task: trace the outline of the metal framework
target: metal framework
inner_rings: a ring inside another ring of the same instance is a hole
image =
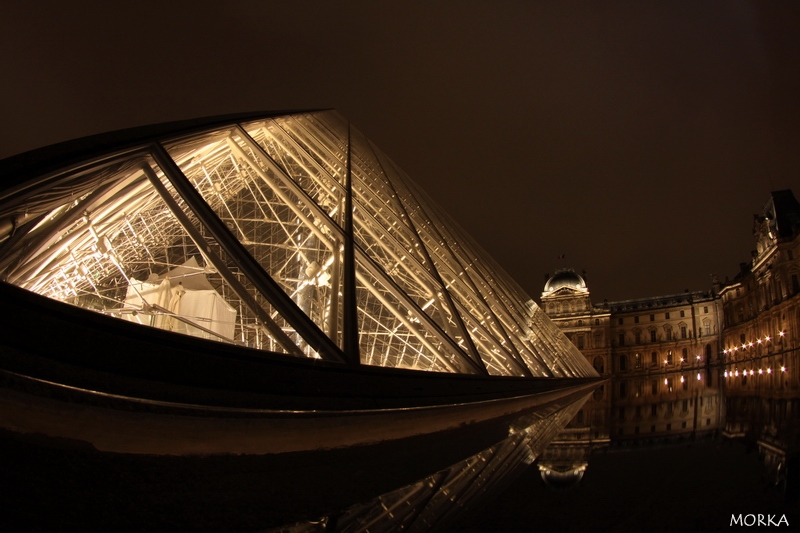
[[[175,138],[166,135],[136,147],[112,152],[37,177],[37,189],[0,195],[0,219],[16,221],[13,233],[0,236],[0,275],[4,281],[49,297],[140,324],[262,350],[340,362],[445,372],[534,377],[585,377],[597,375],[588,363],[519,287],[410,178],[335,111],[321,111],[234,122]]]

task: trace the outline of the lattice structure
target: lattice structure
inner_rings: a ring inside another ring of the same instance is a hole
[[[500,267],[400,169],[335,111],[276,116],[176,138],[167,138],[50,175],[41,189],[16,201],[0,198],[0,216],[36,215],[36,224],[28,224],[0,256],[0,273],[6,281],[46,296],[141,324],[273,352],[356,363],[434,371],[534,377],[596,375],[583,357]]]

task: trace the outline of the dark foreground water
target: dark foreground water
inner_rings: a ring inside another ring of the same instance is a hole
[[[741,443],[709,441],[664,447],[593,453],[584,477],[577,486],[564,491],[547,488],[534,468],[523,474],[499,497],[490,502],[472,518],[459,525],[459,530],[467,532],[498,531],[655,531],[730,531],[731,514],[777,514],[776,522],[784,513],[791,527],[781,526],[782,530],[797,530],[800,525],[800,511],[796,493],[786,494],[767,478],[757,450]]]
[[[540,476],[537,463],[514,465],[521,448],[507,445],[464,464],[462,468],[436,475],[379,499],[301,521],[278,530],[299,531],[425,531],[432,527],[447,531],[479,532],[516,531],[703,531],[731,530],[731,515],[771,515],[776,522],[785,516],[783,530],[793,530],[800,522],[796,490],[785,490],[767,476],[757,449],[735,441],[715,440],[619,451],[610,448],[593,452],[583,479],[574,487],[560,491],[547,486]],[[293,507],[270,480],[287,472],[278,472],[274,463],[239,457],[195,458],[167,458],[104,455],[90,450],[71,449],[5,437],[2,441],[3,473],[2,515],[4,531],[265,531],[282,511]],[[313,479],[304,479],[309,494],[337,493],[344,501],[363,492],[327,481],[315,485]],[[330,464],[328,470],[347,469],[347,458],[343,456],[340,464]]]

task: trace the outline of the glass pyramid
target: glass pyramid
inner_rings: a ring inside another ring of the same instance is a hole
[[[46,296],[127,321],[258,350],[349,363],[442,372],[535,377],[584,377],[597,375],[585,359],[509,276],[454,222],[409,177],[334,110],[240,120],[178,136],[166,134],[145,143],[102,151],[9,189],[0,195],[0,219],[14,221],[14,231],[0,242],[0,275],[4,281]]]

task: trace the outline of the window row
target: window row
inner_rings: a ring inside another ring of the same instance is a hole
[[[640,323],[641,316],[638,315],[633,317],[633,322],[636,324]],[[653,323],[656,319],[656,314],[649,314],[649,321]],[[671,312],[664,312],[664,319],[668,320],[671,319]],[[686,311],[681,309],[678,313],[681,318],[686,317]],[[703,314],[709,314],[709,306],[703,306]],[[618,317],[618,325],[624,325],[624,317]]]

